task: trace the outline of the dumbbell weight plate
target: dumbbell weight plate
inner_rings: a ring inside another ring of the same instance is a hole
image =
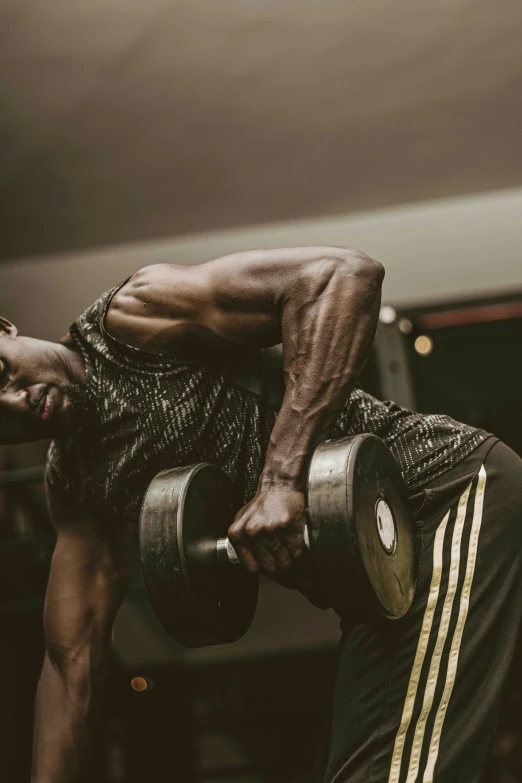
[[[158,474],[149,485],[142,504],[140,519],[140,550],[143,576],[152,606],[164,628],[176,641],[187,647],[198,647],[236,641],[246,633],[254,617],[258,594],[258,577],[241,568],[217,561],[215,545],[217,538],[227,535],[228,529],[241,505],[231,479],[217,466],[203,463],[198,465],[166,470]]]
[[[379,438],[368,433],[320,444],[311,461],[308,482],[308,523],[311,547],[316,574],[331,605],[341,617],[365,621],[376,616],[398,619],[408,611],[414,597],[416,578],[416,564],[415,541],[407,491],[396,463],[386,446]]]

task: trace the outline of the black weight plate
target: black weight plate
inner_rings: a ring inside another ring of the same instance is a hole
[[[226,473],[217,466],[204,464],[167,470],[158,474],[150,484],[143,501],[140,517],[140,551],[143,576],[153,609],[166,631],[179,643],[190,648],[232,642],[244,635],[253,620],[257,604],[258,578],[241,567],[217,561],[215,547],[217,538],[227,535],[228,529],[241,505],[237,497],[233,483]]]
[[[395,619],[402,617],[410,607],[415,592],[416,572],[415,538],[406,489],[396,463],[384,443],[376,436],[366,434],[323,443],[316,451],[311,463],[308,482],[308,507],[311,548],[318,578],[333,607],[341,616],[364,620],[373,614]]]

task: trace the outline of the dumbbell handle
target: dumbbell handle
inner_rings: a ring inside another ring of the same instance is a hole
[[[241,564],[233,546],[227,537],[217,538],[216,547],[218,560],[236,565]],[[304,536],[305,546],[310,550],[310,543],[308,527],[305,525],[304,532]]]

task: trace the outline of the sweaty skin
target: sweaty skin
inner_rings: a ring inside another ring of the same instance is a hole
[[[194,267],[163,265],[144,267],[114,296],[105,321],[109,332],[120,341],[154,352],[190,357],[263,347],[283,342],[286,391],[272,434],[256,496],[238,514],[228,533],[245,568],[284,580],[306,557],[303,535],[305,502],[303,493],[309,460],[316,445],[328,434],[367,359],[377,326],[383,267],[360,251],[331,247],[309,247],[239,253]],[[36,702],[32,783],[78,783],[88,778],[88,766],[110,645],[112,624],[124,596],[128,578],[128,546],[123,526],[102,524],[83,511],[66,507],[48,492],[51,517],[57,531],[57,544],[52,562],[44,615],[46,654]],[[85,381],[81,357],[70,343],[55,344],[18,336],[12,324],[0,318],[0,442],[18,442],[58,436],[74,429],[74,400]]]

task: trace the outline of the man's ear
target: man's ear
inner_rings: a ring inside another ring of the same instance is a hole
[[[7,319],[0,316],[0,335],[3,334],[11,337],[15,337],[18,335],[18,331],[15,325],[13,324]]]

